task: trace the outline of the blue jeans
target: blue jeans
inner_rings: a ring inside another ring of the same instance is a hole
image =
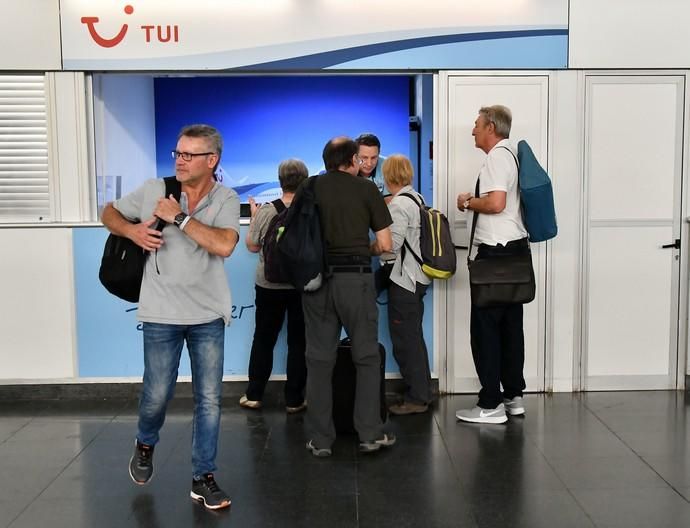
[[[191,325],[143,323],[144,341],[144,359],[145,367],[142,393],[139,406],[138,441],[148,445],[155,445],[159,440],[159,432],[164,423],[167,405],[174,394],[182,348],[186,340],[191,363],[194,410],[192,442],[192,456],[193,476],[197,477],[216,470],[215,462],[219,431],[223,370],[225,326],[222,318],[208,323]]]

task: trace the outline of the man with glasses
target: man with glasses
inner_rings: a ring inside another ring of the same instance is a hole
[[[131,479],[140,486],[146,484],[153,476],[153,454],[166,413],[167,403],[173,396],[182,348],[186,341],[191,364],[194,407],[192,438],[193,481],[190,496],[212,510],[230,506],[230,498],[217,484],[213,476],[219,434],[225,327],[230,321],[232,303],[223,261],[231,255],[239,239],[240,202],[237,193],[215,181],[215,172],[222,153],[222,138],[216,129],[207,125],[190,125],[181,130],[173,155],[177,179],[182,186],[179,203],[172,195],[166,197],[163,179],[149,179],[137,190],[103,208],[102,222],[111,232],[128,238],[147,251],[156,254],[146,260],[138,310],[138,319],[143,322],[144,354],[143,386],[139,406],[138,432],[129,468]],[[156,224],[160,220],[171,225],[164,229]]]

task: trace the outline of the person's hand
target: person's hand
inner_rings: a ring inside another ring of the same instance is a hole
[[[160,220],[156,216],[137,224],[132,224],[130,230],[128,237],[139,246],[148,251],[153,251],[159,248],[163,245],[162,233],[152,227]]]
[[[472,193],[460,193],[457,198],[457,208],[461,211],[465,211],[465,203],[472,197]]]
[[[153,212],[154,216],[163,220],[168,223],[173,223],[175,216],[182,212],[180,205],[172,194],[167,198],[160,198]]]
[[[248,199],[248,202],[250,206],[250,215],[252,219],[255,215],[257,211],[261,204],[257,204],[255,200],[251,195]]]

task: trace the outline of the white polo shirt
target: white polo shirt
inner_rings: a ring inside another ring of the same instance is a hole
[[[516,155],[516,149],[509,140],[505,139],[495,145],[488,154],[486,160],[479,173],[479,196],[483,197],[493,191],[501,191],[506,192],[506,206],[502,212],[495,214],[478,214],[477,223],[474,240],[474,245],[484,244],[492,246],[505,245],[509,242],[527,237],[527,233],[521,215],[517,164],[511,152]],[[471,232],[473,211],[469,211],[468,228]]]

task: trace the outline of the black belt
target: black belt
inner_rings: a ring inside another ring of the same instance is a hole
[[[372,271],[371,266],[360,266],[345,265],[341,266],[330,266],[329,271],[333,273],[371,273]]]
[[[355,255],[329,255],[327,258],[328,266],[371,266],[371,257],[367,256]]]

